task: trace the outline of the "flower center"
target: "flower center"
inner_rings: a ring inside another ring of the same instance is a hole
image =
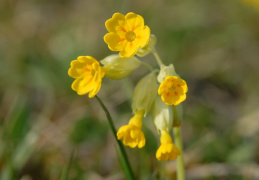
[[[176,90],[176,84],[173,83],[169,85],[168,88],[169,91],[172,91]]]
[[[136,35],[133,31],[130,31],[126,32],[126,33],[125,37],[127,41],[131,42],[135,40],[136,36]]]

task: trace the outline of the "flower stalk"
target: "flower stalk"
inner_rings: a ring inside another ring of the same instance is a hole
[[[155,57],[156,60],[159,65],[160,69],[163,64],[164,66],[164,64],[160,57],[155,48],[153,48],[152,52]]]
[[[178,127],[174,127],[173,130],[175,141],[176,146],[178,147],[181,153],[178,157],[177,160],[177,180],[185,180],[185,170],[184,166],[183,153],[182,142],[180,126]]]

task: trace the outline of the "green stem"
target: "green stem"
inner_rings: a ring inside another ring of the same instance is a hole
[[[177,162],[177,180],[185,180],[185,172],[183,156],[183,152],[182,143],[180,127],[174,127],[173,129],[175,141],[176,146],[178,147],[181,153],[179,157],[178,155]]]
[[[142,62],[141,61],[141,65],[143,65],[144,66],[152,72],[153,70],[153,69],[149,64]]]
[[[135,179],[133,173],[133,172],[128,159],[126,153],[126,152],[121,142],[121,141],[118,140],[117,137],[116,133],[117,131],[114,126],[113,121],[109,112],[103,103],[97,95],[95,97],[97,101],[104,111],[106,115],[107,119],[113,134],[119,147],[121,154],[127,167],[128,173],[127,171],[127,176],[125,176],[131,180],[134,180]]]
[[[160,67],[163,65],[164,65],[160,57],[155,48],[153,48],[152,52],[155,57],[156,60]]]

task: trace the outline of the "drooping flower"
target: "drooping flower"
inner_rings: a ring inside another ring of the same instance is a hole
[[[175,159],[181,154],[180,150],[174,145],[171,137],[168,131],[162,131],[161,133],[160,142],[160,146],[157,151],[156,154],[156,158],[160,161],[174,160]]]
[[[162,100],[168,105],[177,105],[184,101],[186,98],[186,93],[188,90],[186,82],[182,79],[176,76],[167,76],[160,85],[158,90],[158,94],[161,95]]]
[[[72,84],[71,88],[79,94],[77,95],[83,95],[89,93],[89,98],[93,97],[97,94],[100,89],[102,81],[102,79],[105,74],[103,67],[101,67],[98,61],[94,58],[90,56],[80,56],[76,59],[78,60],[72,60],[70,69],[68,71],[69,76],[76,79],[74,81]]]
[[[148,26],[144,25],[144,21],[143,17],[134,13],[130,12],[125,17],[123,14],[119,13],[115,13],[112,17],[113,18],[108,19],[105,24],[106,28],[109,32],[104,36],[104,40],[108,45],[109,49],[113,51],[120,51],[120,56],[126,58],[126,57],[130,57],[136,54],[139,48],[143,48],[144,47],[148,44],[150,35],[150,29]]]
[[[104,68],[106,73],[105,76],[112,79],[121,79],[126,77],[129,75],[141,65],[141,63],[138,59],[137,57],[133,56],[134,57],[124,58],[120,57],[118,54],[115,54],[108,56],[99,62],[104,65],[103,69]]]
[[[175,71],[174,65],[172,64],[168,65],[162,65],[160,66],[160,70],[158,76],[157,75],[157,80],[159,83],[163,82],[164,79],[168,76],[176,76],[180,77]]]
[[[142,125],[142,120],[144,112],[145,111],[137,111],[135,115],[131,118],[128,124],[129,125],[125,125],[120,128],[117,133],[117,137],[119,140],[123,139],[123,144],[132,148],[135,148],[137,145],[140,149],[141,148],[145,145],[145,138],[143,133],[141,129]]]

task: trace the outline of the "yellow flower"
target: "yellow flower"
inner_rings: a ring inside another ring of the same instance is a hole
[[[103,67],[101,67],[98,61],[94,58],[90,56],[80,56],[76,59],[78,60],[72,60],[70,69],[68,71],[69,76],[70,76],[75,79],[71,86],[73,90],[77,92],[79,96],[80,95],[83,95],[89,93],[89,98],[93,97],[97,94],[100,89],[102,81],[102,79],[105,74]]]
[[[173,160],[175,159],[181,154],[179,149],[173,144],[172,139],[168,132],[166,131],[162,131],[160,141],[161,144],[156,153],[156,158],[160,161],[167,161],[169,158],[169,160]]]
[[[125,58],[128,57],[135,55],[140,47],[142,48],[146,46],[148,44],[150,35],[150,30],[148,26],[144,25],[144,21],[143,17],[134,13],[130,12],[125,16],[120,13],[116,13],[111,17],[113,18],[108,19],[105,24],[106,28],[109,32],[104,36],[104,40],[108,45],[109,49],[113,51],[120,51],[120,56]]]
[[[141,148],[145,145],[145,138],[143,132],[141,131],[143,114],[145,114],[144,113],[143,109],[142,111],[137,111],[135,115],[130,119],[129,124],[121,127],[117,133],[117,136],[119,140],[123,139],[123,144],[132,148],[136,147],[137,145],[140,149]]]
[[[162,100],[168,105],[177,105],[184,101],[186,98],[186,93],[188,90],[186,82],[182,79],[176,76],[167,76],[160,85],[158,90],[158,94],[161,95]]]

